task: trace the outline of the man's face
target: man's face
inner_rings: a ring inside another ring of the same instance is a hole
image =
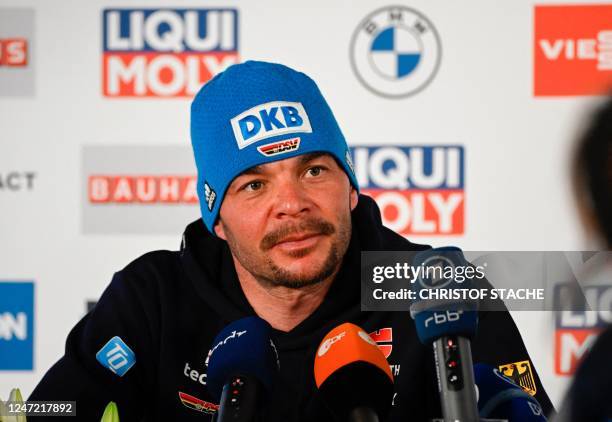
[[[298,288],[318,283],[333,274],[340,265],[349,243],[351,232],[351,220],[350,213],[357,203],[357,193],[351,185],[345,172],[330,155],[315,153],[295,157],[254,167],[246,171],[233,180],[226,193],[220,211],[220,217],[215,227],[216,234],[227,242],[238,264],[254,276],[258,281],[278,286]]]

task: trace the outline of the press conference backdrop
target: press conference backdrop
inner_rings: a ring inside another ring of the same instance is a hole
[[[199,216],[194,187],[195,170],[189,144],[189,104],[199,86],[230,64],[250,59],[280,62],[312,75],[326,96],[351,147],[355,169],[364,192],[376,197],[388,226],[413,240],[439,246],[453,244],[468,250],[577,250],[587,248],[572,200],[568,165],[574,141],[583,119],[612,81],[612,4],[608,2],[486,1],[270,1],[61,1],[2,0],[0,10],[0,397],[18,385],[27,397],[46,370],[61,356],[68,332],[103,291],[114,273],[147,250],[179,248],[183,227]],[[569,342],[556,342],[554,320],[550,312],[513,313],[535,364],[553,401],[558,404],[589,331]]]

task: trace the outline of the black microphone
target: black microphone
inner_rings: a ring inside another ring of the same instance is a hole
[[[393,394],[393,379],[388,362],[374,340],[362,328],[350,323],[344,323],[330,331],[321,342],[315,357],[314,372],[316,384],[321,398],[339,421],[362,422],[377,422],[381,420],[385,420],[392,406]]]
[[[275,347],[270,337],[271,327],[267,322],[258,317],[248,317],[234,322],[223,329],[216,337],[205,361],[208,367],[207,378],[207,388],[213,396],[219,403],[219,409],[214,419],[218,422],[262,422],[262,405],[272,389],[273,383],[279,369],[278,355]]]
[[[455,422],[472,422],[479,421],[470,340],[476,333],[478,322],[478,302],[469,300],[455,299],[435,299],[437,290],[444,288],[451,291],[459,286],[452,275],[458,267],[472,266],[465,259],[461,250],[454,247],[445,247],[432,249],[420,252],[415,256],[413,265],[429,271],[421,275],[414,286],[416,291],[416,300],[411,306],[410,311],[415,324],[420,341],[426,345],[433,345],[434,355],[437,369],[438,387],[444,420]],[[459,285],[463,288],[469,288],[469,281],[464,281]]]

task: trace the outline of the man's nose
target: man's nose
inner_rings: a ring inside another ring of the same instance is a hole
[[[312,203],[305,189],[298,181],[289,179],[280,183],[276,192],[274,204],[274,213],[276,218],[291,217],[296,216],[309,211],[311,209]]]

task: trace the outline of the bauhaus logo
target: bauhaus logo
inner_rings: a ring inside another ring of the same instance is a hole
[[[117,146],[94,145],[83,147],[83,227],[85,233],[133,233],[150,234],[169,233],[176,234],[181,233],[186,225],[199,217],[196,173],[190,149],[182,146]]]
[[[236,9],[105,9],[103,13],[103,94],[109,97],[176,97],[193,96],[204,83],[229,66],[238,62],[238,13]]]
[[[534,96],[557,96],[602,95],[612,88],[612,4],[601,5],[548,5],[535,7],[534,50]]]
[[[363,193],[369,195],[375,199],[381,209],[384,225],[403,235],[458,235],[464,233],[464,146],[363,146],[351,148],[356,176]]]
[[[8,282],[0,281],[0,370],[33,370],[34,319],[34,282]]]

